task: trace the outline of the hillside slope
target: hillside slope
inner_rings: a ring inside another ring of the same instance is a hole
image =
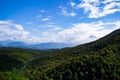
[[[31,61],[36,59],[40,56],[42,56],[51,52],[52,51],[39,50],[25,49],[17,48],[5,47],[1,47],[0,50],[0,80],[29,80],[26,78],[24,78],[23,74],[25,69],[24,69],[27,64]]]
[[[69,59],[70,56],[75,57],[82,54],[82,53],[86,54],[85,53],[89,54],[87,53],[92,53],[102,50],[102,49],[112,47],[110,48],[115,49],[116,47],[119,48],[120,38],[120,29],[117,30],[112,32],[111,34],[107,35],[104,37],[96,41],[89,43],[81,45],[75,46],[77,47],[69,48],[65,48],[58,50],[54,51],[56,52],[50,52],[52,53],[45,55],[47,56],[42,56],[34,61],[31,62],[31,65],[37,65],[35,64],[40,65],[36,63],[40,63],[45,62],[41,60],[45,59],[43,60],[48,60],[49,62],[48,58],[54,61],[54,59],[57,60],[55,59],[60,60],[64,60]],[[113,47],[115,47],[115,48],[111,48]]]
[[[120,29],[117,30],[116,30],[102,38],[96,41],[89,43],[81,45],[71,48],[66,48],[59,50],[54,53],[52,53],[48,54],[30,62],[28,67],[26,68],[28,69],[25,74],[26,76],[31,78],[31,80],[38,79],[42,79],[44,80],[45,78],[49,80],[54,80],[58,79],[63,80],[79,80],[72,77],[78,76],[76,77],[83,80],[86,80],[90,78],[93,80],[94,79],[101,79],[99,80],[106,79],[113,79],[118,80],[120,79],[119,74],[120,76],[120,53]],[[31,77],[31,75],[36,75],[35,77]],[[103,73],[99,71],[103,71],[105,73]],[[67,77],[63,76],[66,75]],[[30,74],[27,73],[29,72]],[[106,76],[101,76],[104,75]],[[73,78],[68,78],[71,77]],[[33,72],[34,70],[34,74]],[[105,65],[107,66],[104,66]]]

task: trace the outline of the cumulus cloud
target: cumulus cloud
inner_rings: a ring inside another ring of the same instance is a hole
[[[72,7],[74,7],[76,4],[77,3],[71,2],[68,4]]]
[[[82,0],[82,2],[76,6],[78,7],[76,8],[84,9],[84,13],[88,13],[88,17],[91,18],[97,18],[105,16],[109,14],[112,14],[116,12],[120,12],[120,1],[118,0]]]
[[[71,28],[62,30],[56,33],[54,32],[45,32],[41,34],[44,35],[44,41],[50,40],[48,41],[50,42],[65,42],[82,44],[88,42],[93,41],[102,37],[106,35],[116,29],[120,28],[120,21],[111,22],[107,22],[105,23],[101,21],[97,21],[99,22],[87,23],[81,23],[73,24],[73,26]]]
[[[99,21],[90,23],[79,23],[73,24],[70,28],[66,29],[61,29],[61,28],[54,25],[49,25],[51,24],[44,26],[46,28],[44,29],[49,28],[53,30],[51,31],[47,30],[42,32],[37,33],[37,36],[39,37],[31,36],[33,35],[29,32],[25,30],[24,29],[22,25],[13,23],[13,21],[0,21],[0,40],[6,40],[21,41],[31,43],[48,42],[60,42],[73,43],[82,44],[88,42],[93,41],[102,37],[106,35],[116,29],[120,28],[120,21],[108,22]]]
[[[8,40],[17,41],[30,42],[35,42],[39,39],[38,38],[31,36],[30,37],[30,33],[27,31],[25,31],[23,27],[21,26],[23,25],[16,24],[11,21],[0,21],[0,40]]]
[[[67,11],[69,10],[65,7],[61,6],[58,7],[61,9],[61,14],[65,16],[73,16],[71,17],[76,16],[76,13],[73,11]]]

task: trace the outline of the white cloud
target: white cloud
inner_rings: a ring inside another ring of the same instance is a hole
[[[24,30],[22,26],[18,24],[14,26],[16,27],[15,28],[20,31],[23,31]]]
[[[76,16],[76,13],[74,12],[72,12],[68,15],[72,16]]]
[[[35,42],[39,39],[33,36],[30,36],[30,33],[29,32],[24,30],[24,29],[21,25],[13,23],[12,21],[0,21],[0,40],[10,40],[17,41],[30,42]]]
[[[54,24],[49,23],[47,24],[38,26],[41,28],[45,28],[47,30],[48,29],[50,31],[57,31],[62,29],[62,28],[57,26]]]
[[[38,14],[35,18],[42,21],[49,21],[51,17],[52,16],[47,16],[43,17],[43,16],[39,14],[39,16]]]
[[[42,32],[39,32],[38,34],[38,31],[36,36],[39,36],[37,37],[31,35],[33,34],[25,30],[24,29],[20,24],[16,24],[12,22],[14,21],[0,21],[0,40],[7,40],[22,41],[30,43],[41,42],[58,42],[75,43],[82,44],[88,42],[93,41],[102,37],[106,35],[116,29],[120,28],[120,21],[115,21],[105,22],[101,21],[89,23],[79,23],[73,24],[70,28],[66,29],[61,29],[61,28],[54,25],[48,24],[50,25],[43,26],[44,28],[48,28],[50,29]]]
[[[51,28],[53,30],[61,30],[61,28],[54,25],[47,25],[43,27]]]
[[[103,2],[104,4],[109,3],[113,1],[116,1],[114,0],[104,0]]]
[[[51,19],[47,17],[46,18],[42,18],[41,21],[49,21]]]
[[[120,25],[120,21],[111,22],[107,22],[105,23],[101,21],[97,21],[99,22],[87,23],[81,23],[73,24],[73,26],[71,28],[62,30],[56,33],[57,32],[48,32],[48,31],[41,34],[44,36],[44,41],[55,42],[60,42],[75,43],[82,44],[88,42],[93,41],[102,37],[116,29],[120,28],[119,23]]]
[[[120,1],[118,0],[119,1],[115,0],[101,0],[103,1],[97,0],[82,0],[82,3],[78,4],[77,7],[77,8],[84,9],[85,12],[83,13],[88,13],[89,16],[87,17],[92,18],[97,18],[105,16],[109,14],[112,14],[116,12],[120,12]]]
[[[59,7],[61,10],[61,14],[65,16],[73,16],[71,17],[76,16],[76,13],[73,11],[68,11],[66,7],[60,6]]]
[[[71,7],[74,7],[76,4],[77,3],[71,2],[69,3]]]

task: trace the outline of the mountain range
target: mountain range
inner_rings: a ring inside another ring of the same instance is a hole
[[[49,43],[51,42],[48,43],[44,43],[32,44],[28,44],[24,42],[20,42],[16,41],[4,40],[6,41],[0,41],[0,47],[7,47],[20,48],[33,49],[58,49],[66,47],[72,47],[76,45],[76,44],[69,43],[71,44],[67,43],[61,43],[55,42],[57,43],[53,42]]]

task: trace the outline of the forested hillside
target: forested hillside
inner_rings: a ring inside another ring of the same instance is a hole
[[[35,50],[23,49],[15,48],[17,49],[11,48],[0,48],[0,80],[13,80],[14,77],[14,80],[120,80],[120,29],[119,29],[117,30],[116,30],[110,34],[100,39],[90,43],[84,44],[71,48],[66,48],[55,50]],[[16,72],[20,74],[16,75],[15,74]],[[8,75],[10,76],[5,76]]]

